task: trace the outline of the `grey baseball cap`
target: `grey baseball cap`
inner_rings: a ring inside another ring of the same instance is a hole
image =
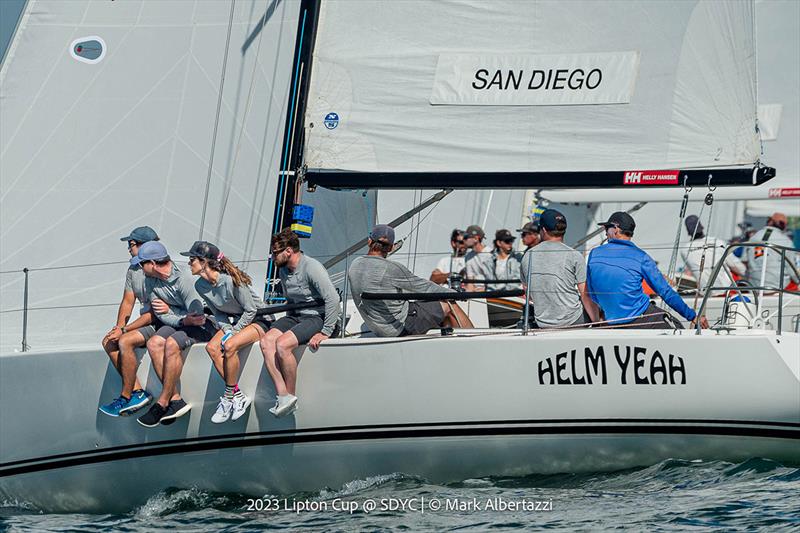
[[[151,227],[147,226],[140,226],[142,227],[137,227],[131,231],[129,235],[121,238],[120,241],[135,241],[141,243],[158,240],[159,238],[156,232]]]
[[[386,225],[376,225],[369,234],[369,238],[376,242],[382,242],[386,244],[394,244],[395,238],[395,233],[394,229],[390,226]]]
[[[169,255],[164,245],[158,241],[146,241],[139,249],[137,255],[131,258],[130,263],[132,265],[137,265],[144,261],[151,261],[149,260],[157,261],[169,258]]]

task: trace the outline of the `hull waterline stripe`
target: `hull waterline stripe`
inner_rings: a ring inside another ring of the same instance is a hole
[[[103,449],[0,464],[0,477],[120,460],[234,448],[357,440],[377,440],[409,438],[503,436],[526,435],[602,435],[663,434],[753,437],[800,440],[800,424],[772,422],[766,423],[733,421],[725,425],[698,425],[698,421],[669,420],[670,424],[645,419],[633,424],[629,418],[620,425],[609,425],[609,420],[588,421],[565,420],[560,422],[574,425],[556,425],[551,422],[538,421],[526,422],[467,422],[448,424],[417,424],[374,426],[358,426],[349,431],[345,428],[293,430],[166,441]],[[749,427],[745,424],[750,424],[770,427]],[[576,425],[589,422],[599,425]],[[676,423],[695,424],[691,425],[673,425]]]

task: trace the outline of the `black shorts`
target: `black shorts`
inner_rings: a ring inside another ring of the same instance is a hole
[[[259,326],[266,333],[272,326],[272,322],[269,316],[265,315],[263,316],[256,316],[250,324],[255,324]],[[230,322],[232,326],[239,322],[240,316],[232,316]]]
[[[300,345],[305,344],[317,333],[322,330],[324,323],[323,318],[317,315],[294,315],[290,316],[286,315],[272,324],[272,328],[277,329],[284,333],[290,330],[297,339]]]
[[[676,320],[666,311],[658,307],[651,302],[646,311],[640,316],[631,322],[627,323],[627,327],[635,329],[684,329],[682,324]]]
[[[155,335],[166,339],[171,338],[176,341],[179,347],[183,350],[188,348],[197,342],[207,342],[211,340],[218,330],[216,322],[207,319],[203,326],[183,326],[178,328],[174,328],[170,326],[163,326],[156,331]]]
[[[404,323],[404,326],[400,336],[425,334],[428,330],[441,327],[444,317],[444,313],[440,301],[433,301],[429,302],[409,302],[408,315]]]

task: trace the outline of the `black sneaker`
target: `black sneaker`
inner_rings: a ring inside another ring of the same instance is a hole
[[[191,405],[187,404],[183,399],[177,399],[179,400],[170,401],[166,411],[160,419],[161,424],[165,425],[169,425],[175,422],[176,419],[188,413],[191,409]]]
[[[146,427],[156,427],[161,421],[167,410],[158,403],[156,401],[144,415],[138,418],[138,423]]]

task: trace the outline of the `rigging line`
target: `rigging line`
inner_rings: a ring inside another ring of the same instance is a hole
[[[217,135],[220,118],[223,96],[224,84],[228,58],[230,41],[232,30],[235,6],[236,0],[231,0],[231,6],[229,18],[228,28],[220,81],[216,115],[212,136],[212,141],[208,167],[208,171],[201,217],[199,235],[199,240],[203,239],[204,228],[207,209],[207,205],[210,187],[216,144]]]
[[[254,60],[250,83],[245,108],[237,141],[233,161],[228,175],[224,181],[225,188],[223,194],[223,198],[220,210],[220,216],[218,221],[217,238],[221,240],[222,222],[230,194],[230,190],[241,150],[242,140],[246,125],[246,122],[252,102],[252,96],[256,78],[256,73],[264,31],[263,30],[266,23],[266,17],[262,17],[259,21],[260,26],[259,31],[258,43]],[[265,0],[265,11],[268,10],[270,0]]]
[[[276,201],[275,215],[273,219],[272,231],[281,231],[278,227],[279,221],[282,216],[283,206],[283,199],[285,183],[287,179],[287,173],[289,154],[294,136],[294,127],[295,109],[299,95],[297,92],[298,82],[302,69],[302,47],[304,40],[304,35],[308,10],[303,10],[303,16],[300,26],[300,37],[298,41],[297,57],[294,72],[294,78],[292,83],[291,106],[289,113],[289,124],[285,134],[288,136],[285,141],[283,161],[279,173],[279,191]],[[272,254],[269,258],[267,266],[265,293],[265,297],[271,292],[272,286],[272,279],[271,275],[273,268]]]

